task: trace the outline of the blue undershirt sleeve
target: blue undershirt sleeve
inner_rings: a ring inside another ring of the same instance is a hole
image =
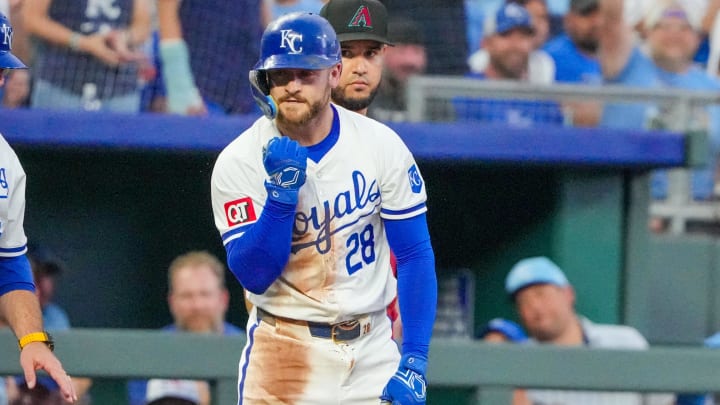
[[[0,295],[15,290],[25,290],[35,292],[35,287],[29,261],[25,255],[11,257],[0,257]]]
[[[403,355],[410,354],[418,355],[427,359],[437,305],[437,282],[435,270],[435,261],[425,214],[421,214],[412,218],[400,220],[384,220],[388,242],[397,259],[398,296],[403,329],[403,338],[402,349]]]
[[[227,255],[228,267],[245,289],[255,294],[262,294],[279,277],[289,258],[291,246],[292,231],[294,223],[295,205],[283,203],[274,200],[268,199],[259,219],[246,230],[242,237],[234,239],[225,245]]]

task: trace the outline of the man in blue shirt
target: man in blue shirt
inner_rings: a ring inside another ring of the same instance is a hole
[[[468,77],[487,80],[500,80],[529,81],[528,67],[530,54],[533,49],[533,41],[534,29],[530,15],[524,7],[516,3],[507,3],[500,8],[485,28],[485,36],[482,43],[489,57],[488,65],[483,72],[470,74]],[[538,124],[549,124],[560,125],[565,121],[558,103],[546,101],[457,97],[453,101],[456,119],[500,123],[516,127],[528,127]]]
[[[216,257],[206,251],[192,251],[176,257],[168,268],[168,305],[174,320],[174,324],[166,326],[163,330],[174,333],[180,332],[233,335],[245,333],[241,329],[224,321],[229,302],[229,294],[225,286],[225,267]],[[142,405],[146,403],[147,381],[143,380],[131,380],[128,384],[129,405]],[[187,355],[202,356],[202,353],[191,353]],[[209,398],[205,398],[202,404],[209,404]]]
[[[571,0],[568,12],[563,18],[564,33],[558,36],[546,44],[544,50],[555,60],[555,81],[560,82],[591,85],[598,85],[602,83],[602,76],[597,55],[600,25],[600,17],[598,0]],[[567,105],[573,113],[573,124],[579,126],[593,126],[597,124],[600,116],[601,108],[597,103],[573,102]]]
[[[561,82],[595,84],[599,84],[603,81],[599,62],[597,58],[597,52],[599,41],[600,17],[598,0],[571,0],[569,12],[564,16],[564,23],[565,33],[549,41],[544,48],[546,52],[552,56],[556,63],[556,81]]]
[[[654,3],[643,21],[646,53],[635,41],[636,36],[623,16],[623,0],[602,0],[601,11],[604,23],[600,38],[599,57],[606,82],[634,87],[658,88],[662,87],[709,91],[720,90],[720,83],[694,64],[692,59],[701,41],[699,16],[681,2]],[[692,197],[699,200],[712,198],[714,183],[714,170],[720,137],[720,111],[717,106],[708,106],[691,112],[690,122],[679,123],[683,128],[696,128],[708,129],[711,143],[711,155],[707,167],[693,171]],[[645,104],[614,104],[606,106],[602,120],[605,126],[619,128],[646,128],[650,121],[660,122],[661,127],[677,123],[662,122],[669,115],[661,113],[657,106]],[[667,198],[667,177],[665,171],[657,171],[653,177],[651,186],[652,196],[657,199]]]

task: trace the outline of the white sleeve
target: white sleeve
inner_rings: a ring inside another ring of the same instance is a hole
[[[245,154],[236,156],[229,147],[221,154],[216,162],[211,179],[211,196],[214,220],[216,226],[225,244],[234,239],[242,236],[247,226],[256,222],[262,212],[267,195],[264,185],[264,180],[266,176],[261,159],[257,161],[254,156]]]
[[[391,135],[381,149],[381,192],[382,196],[381,217],[385,219],[395,220],[414,217],[427,211],[426,202],[426,193],[425,184],[418,167],[410,151],[397,134],[391,131]]]
[[[27,240],[24,230],[26,175],[15,153],[4,138],[0,137],[0,257],[15,257],[25,253]]]

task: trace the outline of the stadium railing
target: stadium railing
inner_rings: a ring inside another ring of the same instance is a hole
[[[408,117],[411,122],[441,121],[452,121],[456,119],[453,101],[457,98],[485,100],[514,100],[538,102],[536,114],[540,116],[548,115],[546,102],[568,102],[573,101],[609,103],[626,105],[639,104],[656,106],[656,116],[647,116],[648,129],[658,129],[657,124],[665,129],[685,133],[691,142],[691,149],[708,149],[707,123],[699,123],[695,116],[698,109],[720,105],[720,94],[715,92],[660,88],[656,89],[636,88],[613,85],[593,86],[555,83],[551,85],[532,84],[510,81],[487,81],[455,76],[411,76],[407,89]],[[664,200],[653,200],[650,207],[651,215],[669,219],[669,231],[674,234],[686,233],[688,221],[720,222],[720,201],[694,201],[690,192],[690,169],[681,168],[669,171],[668,197]],[[562,112],[565,116],[560,126],[572,126],[572,109],[563,105]],[[695,165],[703,163],[703,159],[688,163]],[[701,152],[694,156],[703,156]]]
[[[720,365],[720,351],[698,347],[654,347],[643,351],[572,348],[488,344],[480,341],[452,339],[434,339],[431,345],[428,379],[431,388],[444,388],[475,391],[472,403],[479,405],[500,405],[509,401],[511,390],[515,387],[651,392],[720,392],[720,380],[716,377]],[[236,402],[237,366],[245,337],[210,336],[193,334],[173,334],[151,330],[111,329],[80,329],[55,333],[56,352],[71,375],[92,377],[119,378],[181,378],[214,380],[214,403],[226,405]],[[16,339],[7,329],[0,332],[0,375],[12,375],[20,372]]]

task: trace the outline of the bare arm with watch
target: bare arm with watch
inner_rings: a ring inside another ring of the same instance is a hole
[[[36,370],[43,369],[56,381],[65,400],[72,403],[78,399],[70,377],[66,372],[60,362],[52,352],[53,344],[52,337],[42,330],[42,319],[39,304],[34,293],[27,290],[14,290],[0,296],[0,311],[4,316],[17,337],[20,348],[20,362],[28,387],[32,389],[36,384]]]

